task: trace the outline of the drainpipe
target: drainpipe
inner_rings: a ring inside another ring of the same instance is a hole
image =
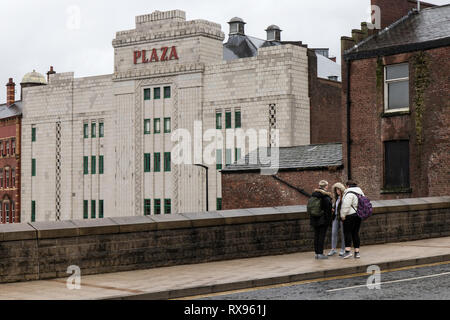
[[[350,78],[351,64],[351,60],[347,60],[346,62],[347,66],[347,180],[351,180],[352,175],[351,174],[351,138],[350,131],[351,127],[350,120],[350,111],[351,107],[350,92]]]

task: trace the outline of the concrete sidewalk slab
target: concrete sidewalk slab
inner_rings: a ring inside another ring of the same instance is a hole
[[[97,275],[81,276],[81,290],[69,290],[66,286],[66,279],[58,279],[4,284],[0,284],[0,299],[56,300],[87,299],[168,299],[264,286],[291,282],[358,273],[365,273],[368,265],[378,265],[382,270],[387,269],[446,261],[450,261],[450,237],[367,246],[361,247],[361,259],[350,259],[344,260],[336,256],[326,260],[315,260],[313,252],[307,252],[275,256],[270,256],[187,265]]]

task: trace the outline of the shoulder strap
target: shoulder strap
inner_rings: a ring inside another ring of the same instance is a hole
[[[355,192],[351,191],[348,191],[347,194],[350,193],[351,193],[357,196],[357,199],[359,194]],[[357,208],[356,210],[352,204],[351,206],[355,211],[356,213],[357,210]]]

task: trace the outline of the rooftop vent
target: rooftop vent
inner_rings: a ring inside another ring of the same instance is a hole
[[[271,25],[265,30],[267,33],[267,41],[281,41],[281,32],[282,30],[276,25]]]
[[[230,26],[230,33],[228,34],[232,35],[236,34],[245,35],[245,32],[244,27],[246,23],[243,20],[243,19],[237,17],[233,17],[228,23]]]

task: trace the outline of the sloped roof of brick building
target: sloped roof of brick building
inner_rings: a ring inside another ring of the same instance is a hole
[[[422,11],[412,10],[409,14],[378,33],[362,41],[345,52],[345,58],[349,60],[370,58],[381,55],[388,55],[398,53],[425,50],[450,45],[450,4],[446,5],[433,7],[421,10]]]
[[[313,169],[335,167],[339,167],[343,165],[342,147],[342,143],[332,143],[328,144],[307,145],[291,147],[279,147],[278,164],[277,168],[283,170],[298,170]],[[267,163],[271,154],[267,152],[275,152],[275,149],[265,148],[260,148],[248,154],[242,159],[230,165],[227,165],[222,171],[222,173],[233,173],[238,172],[253,171],[270,168],[271,164]],[[262,155],[260,158],[257,154]],[[252,160],[257,159],[257,161]]]
[[[0,104],[0,119],[4,119],[20,115],[22,114],[22,102],[18,101],[17,100],[14,104],[8,107],[7,104]]]

